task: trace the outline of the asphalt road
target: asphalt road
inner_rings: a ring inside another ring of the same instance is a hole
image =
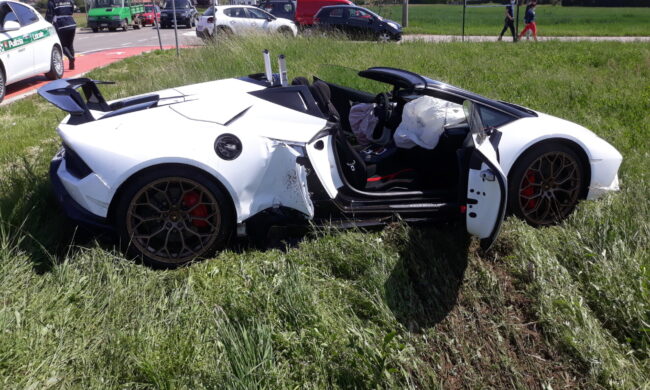
[[[145,27],[138,30],[118,31],[110,32],[106,31],[94,33],[89,29],[78,29],[75,39],[75,49],[77,53],[87,53],[95,51],[128,47],[155,46],[159,44],[156,29],[152,27]],[[639,41],[650,42],[650,37],[539,37],[540,41],[558,40],[563,41],[615,41],[624,42]],[[443,35],[430,35],[417,34],[413,35],[404,35],[403,41],[447,42],[460,41],[461,36]],[[178,28],[179,45],[186,46],[202,45],[201,39],[197,38],[194,29],[184,28]],[[163,46],[175,45],[174,29],[161,29],[160,33]],[[497,35],[492,36],[465,36],[466,41],[476,42],[497,41]],[[511,41],[511,38],[504,37],[504,41]]]
[[[105,31],[94,33],[89,29],[77,29],[74,44],[76,53],[80,54],[103,50],[128,47],[151,46],[156,46],[159,44],[157,30],[153,27],[144,27],[138,30],[134,30],[130,29],[125,32],[121,30],[111,32]],[[179,45],[185,46],[202,45],[201,39],[197,38],[194,29],[184,28],[178,28],[178,37]],[[175,45],[174,29],[161,29],[160,34],[163,46]]]

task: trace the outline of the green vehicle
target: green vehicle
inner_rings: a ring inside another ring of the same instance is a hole
[[[130,24],[135,29],[139,29],[142,24],[144,9],[144,5],[142,1],[134,0],[91,0],[89,3],[90,7],[88,14],[88,25],[94,33],[106,28],[110,31],[114,31],[118,28],[122,28],[125,32]]]

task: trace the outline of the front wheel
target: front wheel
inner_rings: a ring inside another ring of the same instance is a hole
[[[45,74],[49,80],[54,80],[59,79],[63,76],[64,70],[64,64],[62,54],[60,48],[59,50],[56,46],[52,48],[51,57],[50,71]]]
[[[380,34],[379,32],[378,38],[377,38],[379,42],[389,42],[392,38],[392,36],[387,32],[381,32]]]
[[[533,226],[546,226],[558,223],[567,217],[574,210],[579,199],[583,197],[586,186],[587,172],[583,161],[574,150],[565,145],[557,143],[546,143],[532,148],[519,158],[509,177],[508,206],[510,211]]]
[[[172,167],[146,173],[130,183],[121,195],[116,212],[116,226],[128,254],[141,258],[146,264],[158,267],[175,267],[197,259],[207,257],[225,245],[234,224],[233,212],[226,194],[206,175],[193,170],[181,167]]]
[[[6,91],[6,83],[4,74],[1,68],[0,71],[0,102],[2,102],[4,98]]]
[[[278,33],[286,37],[292,37],[294,36],[293,32],[290,28],[286,27],[282,27],[278,29]]]

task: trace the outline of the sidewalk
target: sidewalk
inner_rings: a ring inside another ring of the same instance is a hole
[[[69,66],[68,60],[65,58],[65,69],[63,78],[69,78],[80,77],[94,69],[106,66],[110,64],[126,58],[159,49],[159,46],[145,46],[141,47],[135,47],[119,48],[100,51],[92,53],[81,54],[76,57],[75,70],[68,70]],[[5,105],[35,93],[38,88],[50,82],[44,75],[39,75],[8,86],[4,101],[0,105],[1,106]],[[163,46],[164,50],[174,48],[171,46]]]

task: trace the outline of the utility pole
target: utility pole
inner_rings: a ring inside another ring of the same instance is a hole
[[[402,27],[407,27],[408,25],[408,0],[403,0],[402,17]]]

